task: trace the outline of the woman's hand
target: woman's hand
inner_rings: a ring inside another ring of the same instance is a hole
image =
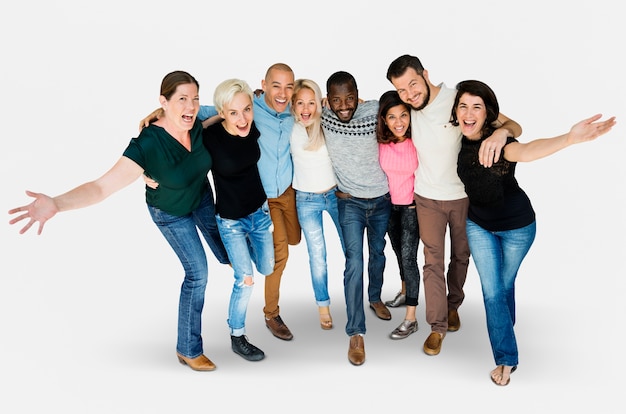
[[[151,113],[146,117],[140,121],[139,126],[140,133],[142,129],[149,126],[152,123],[156,121],[161,118],[164,114],[164,112],[162,108],[158,108]]]
[[[154,189],[158,188],[159,184],[158,182],[157,182],[153,179],[145,175],[142,176],[142,177],[146,185],[147,186],[152,189]]]
[[[8,213],[13,214],[24,212],[24,213],[10,220],[9,224],[15,224],[25,219],[29,219],[28,223],[21,229],[19,233],[22,234],[29,230],[37,221],[39,224],[38,235],[42,233],[45,223],[59,212],[59,210],[54,200],[45,194],[26,191],[27,195],[36,199],[34,201],[27,205],[11,209]]]
[[[602,135],[610,131],[616,123],[614,116],[604,121],[597,122],[603,115],[598,114],[579,122],[573,126],[568,134],[568,139],[570,144],[575,144],[593,140]]]

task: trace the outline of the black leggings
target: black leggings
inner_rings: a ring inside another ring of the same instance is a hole
[[[417,252],[419,241],[419,228],[416,211],[415,202],[410,205],[392,205],[387,232],[393,249],[396,255],[400,272],[400,278],[405,283],[406,289],[406,305],[413,306],[417,306],[419,294],[420,274],[417,261]]]

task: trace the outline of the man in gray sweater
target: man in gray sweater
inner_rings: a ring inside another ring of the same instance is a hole
[[[350,339],[348,358],[353,365],[361,365],[365,362],[364,337],[366,330],[363,300],[363,281],[364,269],[363,240],[366,229],[368,244],[368,298],[371,308],[380,319],[391,320],[391,314],[381,300],[385,259],[384,250],[386,242],[385,237],[391,206],[387,179],[379,163],[376,130],[378,101],[359,102],[356,80],[347,72],[340,71],[331,75],[327,81],[327,98],[330,109],[324,107],[322,121],[328,152],[336,175],[338,186],[337,191],[339,218],[345,245],[344,293],[346,302],[347,316],[346,332]]]

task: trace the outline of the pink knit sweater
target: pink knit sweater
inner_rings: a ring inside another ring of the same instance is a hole
[[[411,139],[407,139],[400,143],[379,144],[379,161],[381,166],[387,177],[388,181],[392,204],[399,205],[408,205],[413,202],[414,194],[414,184],[415,172],[418,166],[418,158],[416,149]]]

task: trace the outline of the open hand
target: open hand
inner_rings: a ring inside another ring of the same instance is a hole
[[[38,235],[42,233],[45,223],[56,214],[59,210],[52,198],[44,194],[26,191],[27,195],[36,199],[33,202],[27,205],[11,209],[8,213],[13,214],[24,212],[24,213],[10,220],[9,224],[14,224],[25,219],[29,219],[28,223],[21,229],[19,233],[22,234],[29,230],[37,221],[39,224]]]

